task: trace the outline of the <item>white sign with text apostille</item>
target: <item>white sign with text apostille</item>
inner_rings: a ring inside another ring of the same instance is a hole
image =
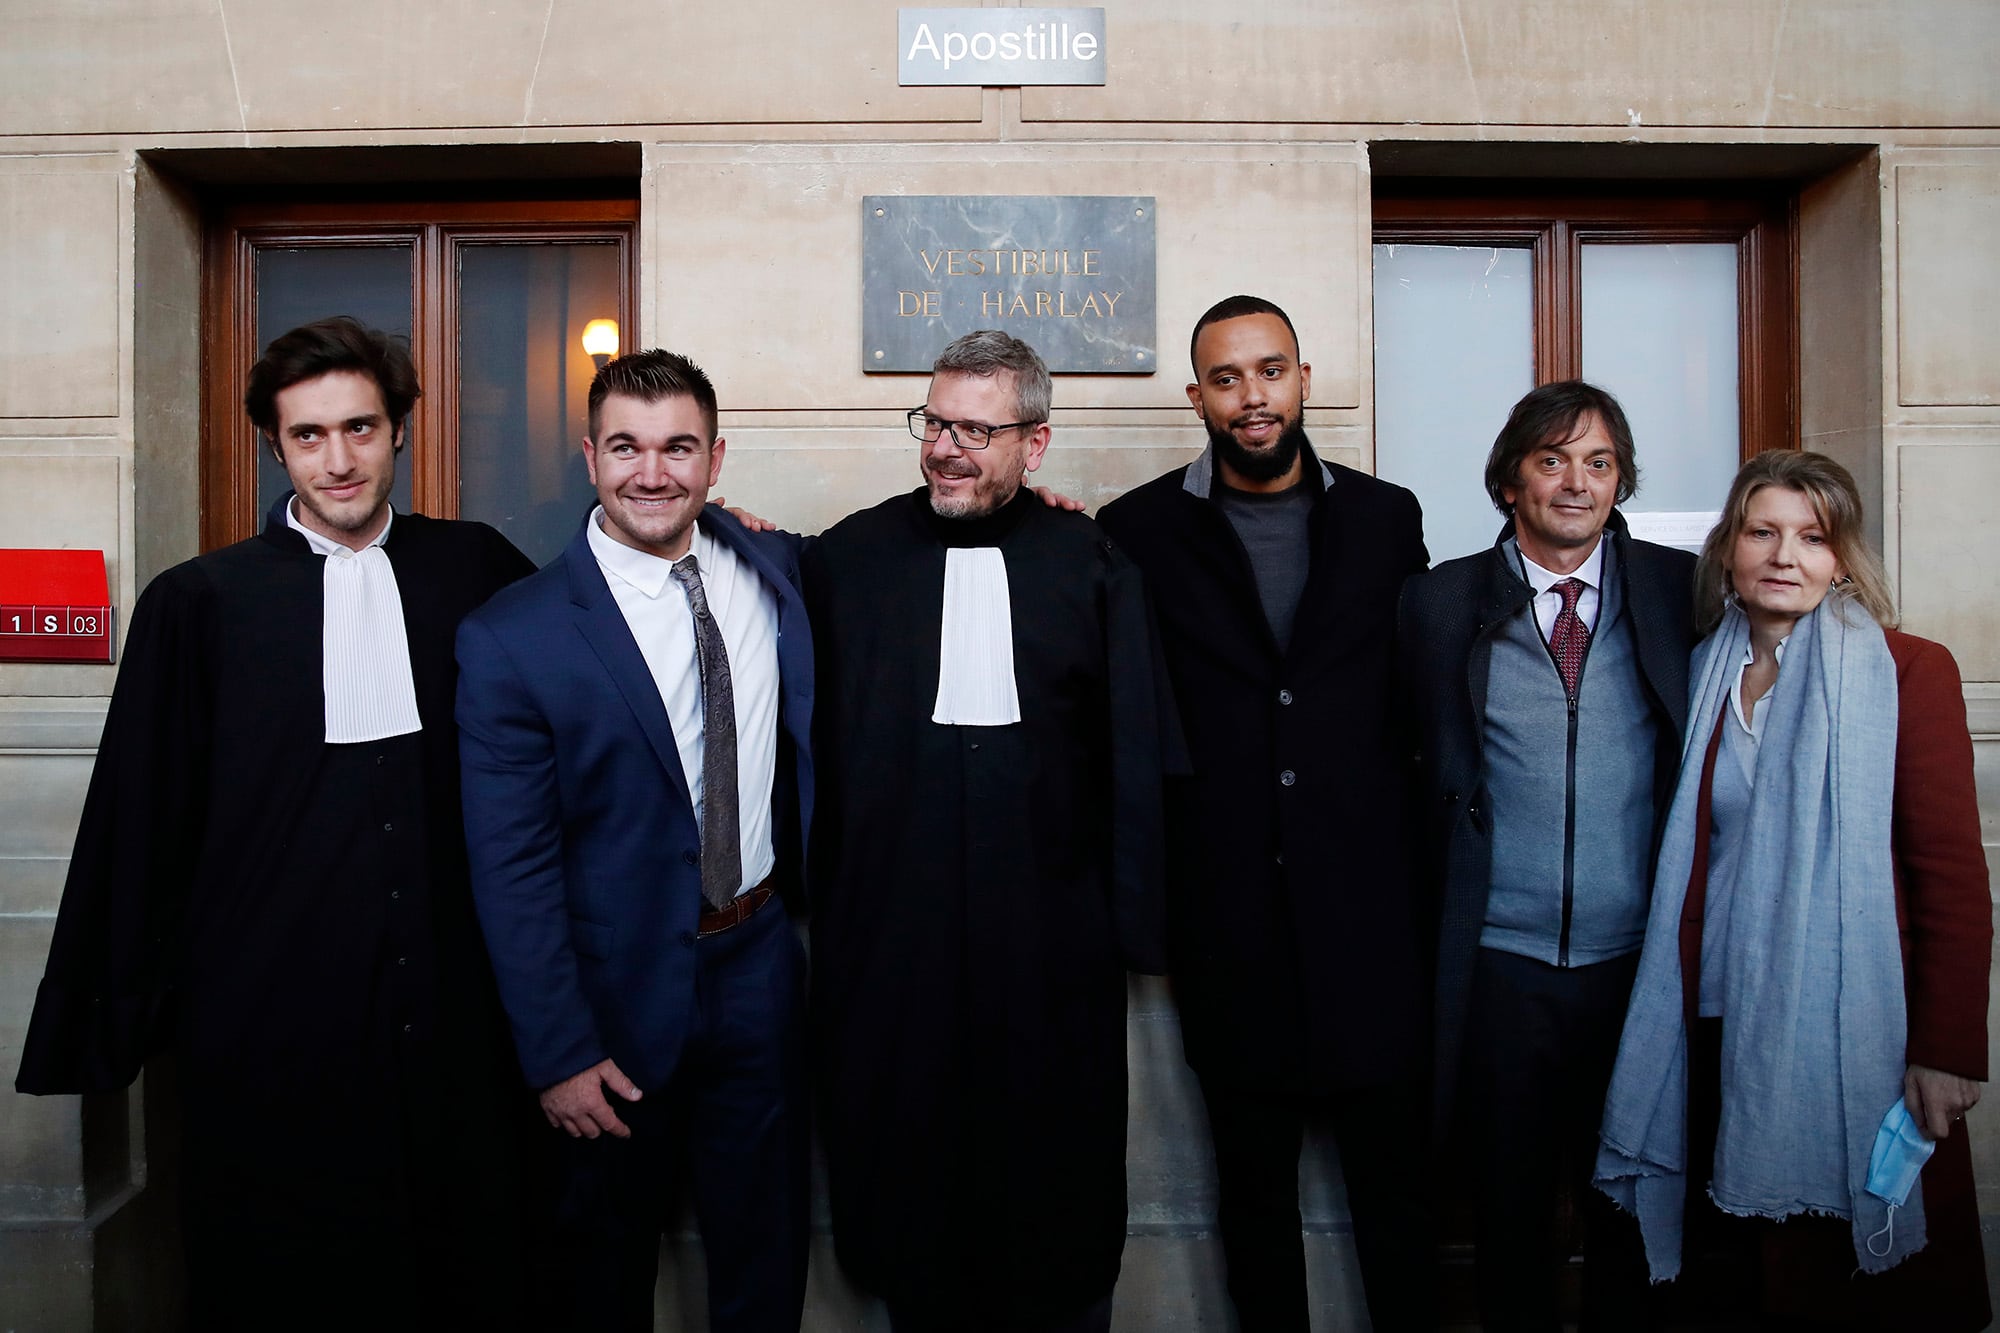
[[[995,86],[1104,85],[1106,78],[1104,9],[1100,8],[901,8],[899,13],[899,85],[904,86]]]

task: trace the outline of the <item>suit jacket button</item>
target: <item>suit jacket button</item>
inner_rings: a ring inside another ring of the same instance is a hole
[[[695,933],[691,931],[683,931],[679,937],[680,941],[684,946],[691,947],[695,944],[697,938]]]
[[[1281,772],[1279,776],[1279,780],[1282,786],[1289,787],[1295,785],[1296,777],[1294,771],[1288,769]]]
[[[690,866],[699,866],[699,854],[697,850],[691,849],[683,850],[682,858],[685,863]]]

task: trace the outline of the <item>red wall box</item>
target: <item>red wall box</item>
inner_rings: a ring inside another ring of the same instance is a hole
[[[114,637],[105,562],[100,550],[0,549],[0,661],[28,662],[111,663]]]

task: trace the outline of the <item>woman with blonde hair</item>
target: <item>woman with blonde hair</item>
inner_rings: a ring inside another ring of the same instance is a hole
[[[1780,1318],[1898,1328],[1982,1328],[1990,1317],[1964,1117],[1986,1076],[1986,1007],[1992,925],[1965,710],[1956,664],[1942,645],[1898,632],[1885,577],[1863,538],[1860,495],[1848,471],[1824,455],[1781,450],[1758,455],[1740,470],[1697,569],[1696,622],[1708,633],[1691,658],[1689,723],[1679,786],[1663,837],[1647,934],[1602,1125],[1596,1184],[1639,1219],[1655,1281],[1678,1274],[1685,1240],[1695,1284]]]

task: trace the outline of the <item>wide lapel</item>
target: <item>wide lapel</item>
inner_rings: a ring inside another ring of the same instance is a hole
[[[281,555],[266,571],[262,595],[273,610],[245,628],[255,640],[234,646],[261,664],[260,696],[267,701],[268,716],[289,735],[302,752],[315,752],[325,739],[326,698],[324,676],[324,560],[285,519],[292,493],[288,492],[271,509],[259,538]]]
[[[1372,631],[1377,622],[1357,615],[1366,603],[1355,595],[1354,571],[1365,570],[1366,555],[1345,548],[1353,533],[1346,506],[1356,489],[1351,484],[1345,488],[1321,475],[1322,490],[1308,517],[1308,571],[1287,656],[1296,662],[1306,652],[1317,654],[1320,660],[1331,660],[1359,634]],[[1302,451],[1308,467],[1318,469],[1325,467],[1308,446]],[[1330,596],[1321,591],[1325,586],[1334,589]]]
[[[1512,533],[1511,519],[1487,554],[1487,566],[1467,661],[1467,682],[1474,735],[1480,739],[1482,749],[1493,627],[1516,613],[1532,599],[1532,589],[1512,568],[1506,555],[1505,542]]]
[[[576,627],[626,701],[679,797],[692,809],[693,803],[673,729],[647,664],[589,546],[586,530],[581,527],[562,557],[566,567]]]
[[[1260,661],[1276,664],[1281,658],[1275,636],[1263,611],[1248,553],[1232,524],[1213,499],[1197,495],[1183,488],[1175,491],[1172,502],[1189,507],[1191,536],[1207,544],[1208,556],[1196,560],[1196,577],[1213,577],[1221,585],[1220,607],[1210,607],[1198,596],[1195,603],[1203,613],[1218,610],[1243,617],[1245,631]],[[1235,635],[1216,635],[1212,643],[1221,644],[1237,641]]]

